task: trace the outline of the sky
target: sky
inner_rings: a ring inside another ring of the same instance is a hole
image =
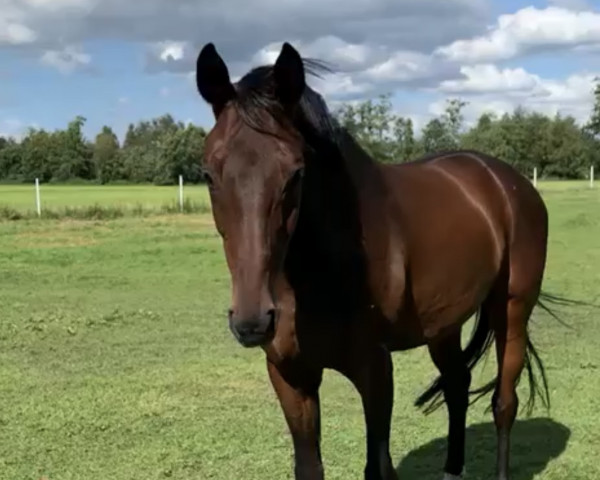
[[[293,44],[303,56],[326,60],[336,71],[322,79],[308,78],[308,83],[323,94],[332,109],[340,102],[362,100],[390,92],[395,113],[412,118],[417,129],[443,110],[448,97],[468,102],[464,111],[467,124],[472,124],[482,112],[509,113],[518,105],[549,114],[572,115],[582,124],[590,117],[594,78],[600,75],[600,0],[149,0],[0,0],[0,135],[19,137],[31,126],[51,130],[64,127],[78,114],[86,118],[85,135],[92,140],[104,125],[111,125],[121,139],[129,123],[169,113],[179,120],[211,128],[215,120],[197,92],[194,80],[195,59],[203,45],[212,41],[227,64],[234,80],[254,66],[275,61],[284,40]]]

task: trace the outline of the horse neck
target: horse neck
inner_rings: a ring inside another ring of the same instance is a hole
[[[366,193],[372,193],[373,189],[380,190],[383,186],[380,181],[380,173],[378,165],[348,132],[344,130],[339,143],[339,147],[340,155],[342,159],[343,167],[347,173],[349,179],[356,190],[361,202],[363,201],[362,196]]]
[[[317,201],[308,203],[318,204],[322,213],[329,216],[334,216],[352,223],[352,219],[360,223],[362,204],[368,200],[367,196],[377,182],[379,173],[376,164],[347,132],[343,130],[337,142],[323,141],[316,145],[307,166],[308,180],[305,192],[311,201],[313,196]]]
[[[345,315],[365,302],[368,295],[366,275],[367,268],[363,240],[363,203],[377,172],[377,168],[370,158],[343,139],[338,146],[328,142],[315,146],[307,159],[299,217],[295,232],[289,245],[285,268],[287,277],[296,293],[297,299],[311,311],[310,305],[316,305],[334,315]]]

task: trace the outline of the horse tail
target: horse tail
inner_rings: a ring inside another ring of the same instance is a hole
[[[494,335],[488,317],[484,308],[480,308],[477,313],[472,336],[463,353],[467,367],[471,371],[489,349],[494,339]],[[415,402],[415,406],[422,408],[425,414],[430,414],[439,408],[444,402],[442,385],[440,376],[419,396]],[[495,380],[485,386],[470,393],[482,396],[495,388]]]
[[[536,394],[540,397],[546,408],[550,408],[550,395],[544,365],[528,333],[525,356],[525,362],[524,366],[528,376],[529,390],[529,398],[527,404],[527,409],[530,413],[535,403]],[[494,333],[484,306],[478,312],[472,336],[463,353],[467,367],[471,371],[488,351],[494,339]],[[572,328],[559,317],[555,310],[548,305],[552,304],[563,306],[599,306],[590,303],[550,294],[542,291],[535,304],[567,328]],[[425,414],[431,413],[439,408],[444,402],[441,378],[440,376],[415,400],[415,406],[422,408]],[[475,397],[470,401],[471,405],[495,389],[497,382],[497,377],[482,386],[468,393]],[[534,371],[534,366],[538,369],[541,381],[541,385]]]

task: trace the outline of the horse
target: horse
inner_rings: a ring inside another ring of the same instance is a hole
[[[373,159],[335,118],[321,95],[307,84],[307,76],[323,73],[326,64],[303,56],[286,41],[273,64],[254,67],[235,83],[213,42],[205,44],[196,58],[196,87],[202,99],[211,107],[215,122],[206,138],[202,166],[208,187],[214,222],[221,239],[231,282],[231,305],[227,315],[230,332],[244,348],[260,347],[264,351],[268,375],[293,440],[295,480],[324,480],[321,446],[319,390],[324,369],[334,370],[348,378],[360,395],[366,423],[366,460],[363,474],[366,480],[398,480],[388,448],[393,404],[393,366],[391,353],[426,346],[439,376],[414,403],[427,413],[445,404],[449,415],[444,480],[460,479],[464,470],[466,415],[469,405],[489,392],[497,436],[497,480],[509,480],[509,440],[519,405],[516,387],[525,367],[529,377],[531,408],[537,393],[548,406],[549,394],[544,366],[532,342],[527,323],[535,306],[543,304],[542,284],[547,257],[548,213],[542,198],[531,182],[503,160],[470,149],[434,153],[406,163],[384,164]],[[498,370],[495,379],[471,391],[471,370],[495,343]],[[460,346],[463,326],[474,316],[473,334],[464,349]]]

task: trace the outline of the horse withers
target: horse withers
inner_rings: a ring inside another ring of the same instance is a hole
[[[463,471],[466,417],[470,394],[481,395],[493,391],[492,406],[497,433],[497,479],[509,479],[509,438],[519,403],[515,388],[525,365],[529,374],[533,400],[538,384],[532,367],[535,363],[542,375],[543,400],[548,394],[544,370],[528,334],[528,318],[539,299],[546,258],[548,227],[547,210],[538,192],[524,176],[502,161],[472,150],[440,153],[400,165],[383,165],[373,160],[329,112],[323,98],[306,84],[306,74],[318,74],[323,65],[303,58],[286,42],[274,64],[252,69],[235,84],[231,82],[228,69],[211,42],[198,53],[196,79],[200,95],[211,105],[216,121],[206,140],[203,167],[206,172],[215,224],[221,237],[232,282],[232,301],[228,325],[240,345],[264,349],[269,376],[293,438],[296,480],[324,479],[320,448],[319,389],[324,368],[334,369],[347,377],[360,392],[366,420],[367,456],[364,479],[397,480],[389,451],[390,424],[393,402],[393,368],[390,352],[426,346],[440,376],[415,403],[430,410],[445,402],[449,417],[445,479],[460,478]],[[471,369],[495,342],[499,373],[491,383],[471,391]],[[461,347],[461,327],[476,313],[475,330],[464,351]]]

